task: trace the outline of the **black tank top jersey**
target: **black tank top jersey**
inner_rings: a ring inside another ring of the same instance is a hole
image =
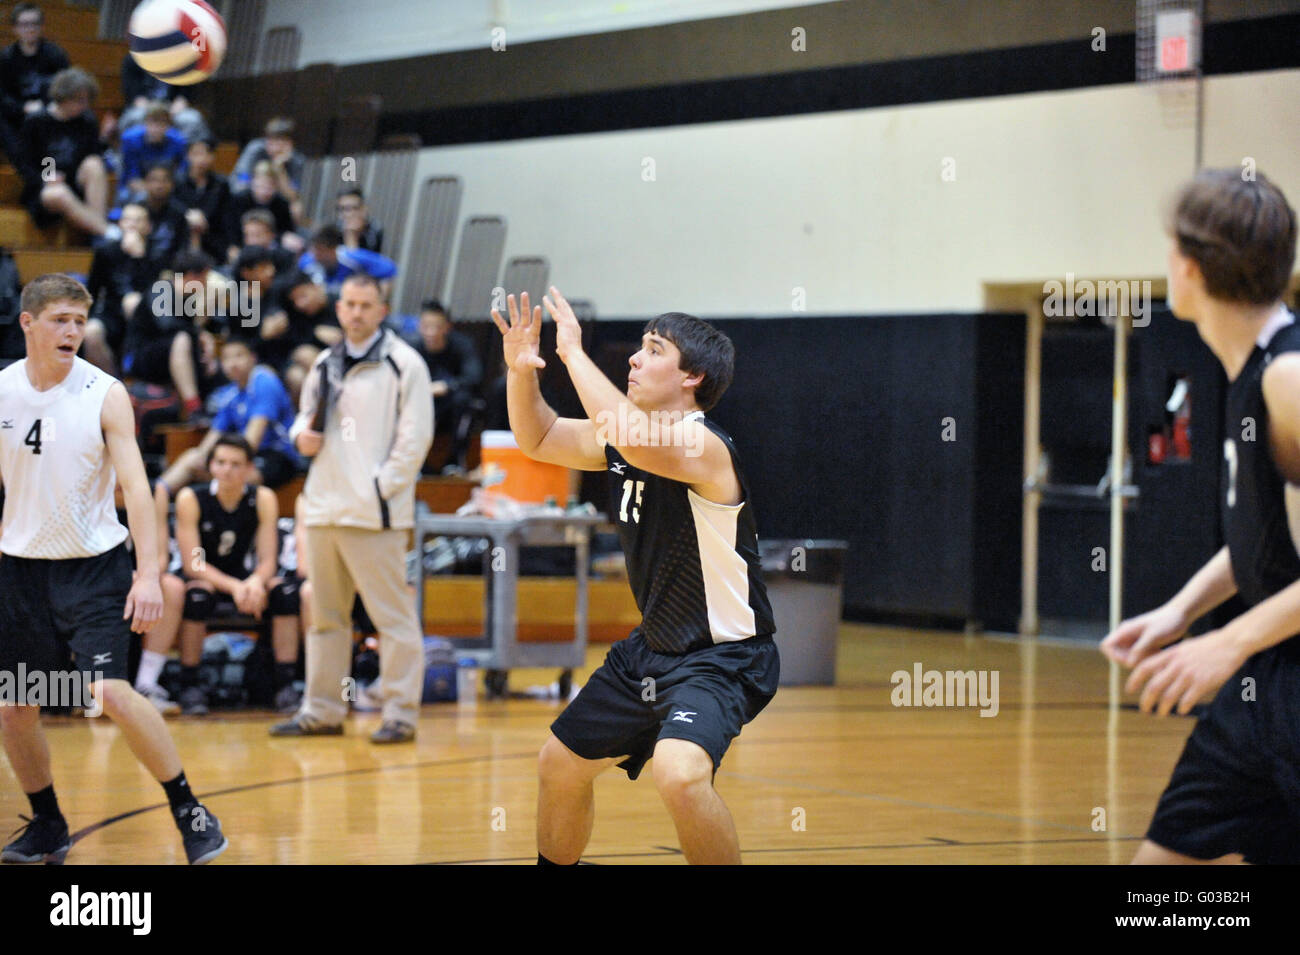
[[[1300,579],[1300,559],[1290,532],[1284,492],[1286,481],[1275,464],[1271,448],[1268,414],[1262,389],[1262,377],[1272,358],[1285,352],[1300,351],[1300,325],[1293,323],[1278,329],[1265,348],[1256,347],[1238,377],[1229,384],[1226,405],[1223,479],[1223,529],[1238,593],[1252,607]]]
[[[653,651],[678,655],[719,643],[774,633],[772,612],[761,575],[756,528],[748,487],[731,438],[716,424],[700,415],[698,419],[726,444],[742,491],[742,503],[734,507],[714,504],[691,492],[687,484],[633,468],[611,444],[605,448],[610,480],[610,515],[617,527],[625,555],[630,584],[643,619],[638,630]]]
[[[205,485],[194,485],[192,489],[198,499],[200,509],[199,522],[200,545],[204,553],[204,560],[219,571],[242,580],[248,575],[247,559],[256,537],[258,518],[256,499],[257,486],[246,486],[234,511],[226,511],[217,498],[215,481]]]

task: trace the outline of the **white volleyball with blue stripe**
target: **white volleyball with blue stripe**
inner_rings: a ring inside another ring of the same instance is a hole
[[[227,38],[224,21],[214,8],[202,0],[145,0],[132,14],[128,30],[131,55],[144,70],[167,83],[177,85],[191,85],[208,78],[219,66],[226,50]]]

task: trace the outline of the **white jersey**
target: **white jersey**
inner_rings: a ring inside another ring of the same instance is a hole
[[[0,472],[5,494],[0,553],[26,558],[57,559],[92,557],[109,551],[127,539],[128,531],[117,518],[114,500],[116,474],[108,456],[101,424],[101,412],[107,391],[118,380],[77,357],[62,384],[41,393],[35,389],[28,378],[25,358],[0,371]]]

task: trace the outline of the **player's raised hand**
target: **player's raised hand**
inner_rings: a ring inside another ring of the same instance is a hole
[[[161,617],[163,604],[162,593],[158,576],[144,576],[137,574],[127,597],[122,619],[132,619],[131,632],[142,633],[147,632]]]
[[[556,324],[557,330],[556,337],[557,353],[562,359],[571,350],[582,351],[582,335],[580,325],[570,305],[555,286],[550,286],[550,297],[544,296],[543,303]]]
[[[529,293],[523,292],[518,303],[513,294],[507,296],[507,305],[510,321],[508,326],[498,311],[492,308],[491,317],[503,335],[504,358],[509,369],[522,373],[545,367],[545,362],[539,355],[540,332],[542,320],[541,306],[530,308]]]
[[[1220,630],[1200,637],[1192,638],[1149,657],[1135,668],[1126,685],[1126,692],[1142,691],[1139,704],[1142,712],[1165,716],[1176,708],[1179,715],[1186,715],[1198,702],[1208,701],[1245,661],[1246,655],[1231,638],[1227,630]]]
[[[1100,649],[1107,658],[1124,666],[1133,667],[1162,648],[1180,639],[1187,631],[1187,624],[1181,612],[1166,605],[1125,621],[1102,641]]]

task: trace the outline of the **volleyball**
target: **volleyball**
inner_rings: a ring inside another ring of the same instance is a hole
[[[128,29],[129,46],[132,57],[146,72],[167,83],[177,85],[192,85],[204,80],[217,70],[225,53],[227,42],[224,20],[211,5],[203,0],[147,0],[133,12]]]

